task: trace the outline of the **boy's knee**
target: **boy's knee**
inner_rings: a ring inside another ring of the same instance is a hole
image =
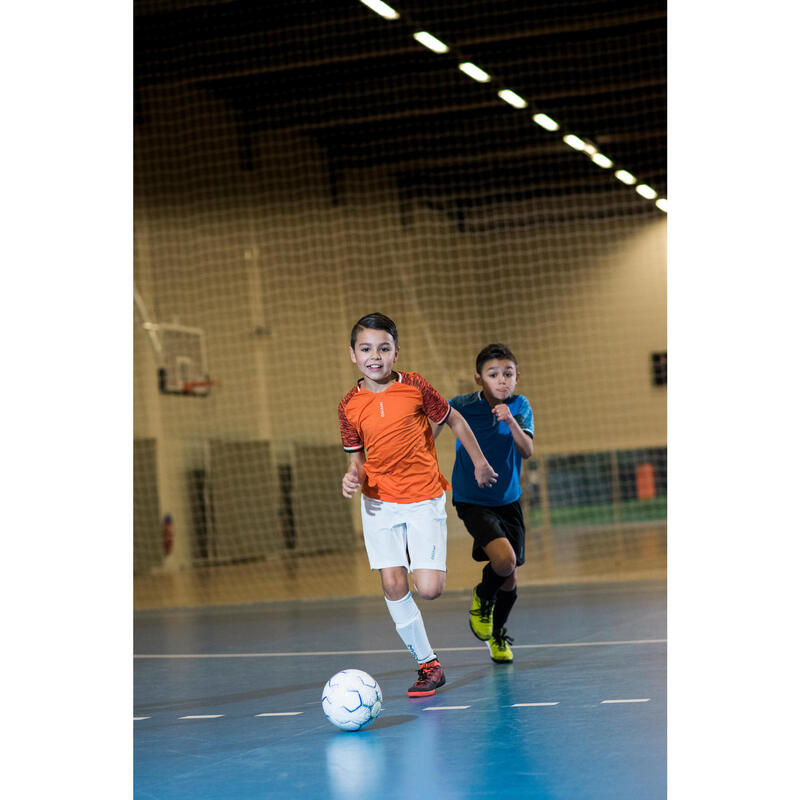
[[[400,600],[408,594],[409,590],[408,581],[405,572],[392,574],[383,572],[381,576],[381,581],[384,594],[389,600],[394,601]]]
[[[442,595],[445,587],[445,581],[444,577],[440,577],[436,576],[427,576],[415,579],[415,586],[418,596],[426,600],[432,600],[437,598]]]
[[[395,602],[403,599],[408,593],[408,588],[400,585],[384,585],[383,588],[384,596],[389,600]]]
[[[513,576],[516,566],[516,559],[513,553],[509,556],[500,558],[491,562],[492,569],[498,576],[505,577]]]
[[[395,601],[403,599],[409,592],[408,582],[401,580],[384,582],[383,587],[384,594],[389,600]]]

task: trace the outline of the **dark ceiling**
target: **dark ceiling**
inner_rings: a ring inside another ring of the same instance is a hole
[[[559,137],[567,131],[589,139],[616,163],[666,196],[666,1],[582,0],[535,3],[471,0],[423,3],[418,0],[398,0],[391,4],[402,16],[396,21],[385,20],[356,0],[257,2],[253,0],[138,0],[135,4],[134,43],[136,97],[148,83],[192,83],[227,101],[237,113],[243,141],[259,130],[286,130],[314,138],[327,152],[333,172],[381,164],[390,166],[401,186],[422,185],[441,196],[502,195],[509,198],[580,193],[634,193],[585,157],[566,146]],[[412,40],[411,33],[425,29],[452,47],[450,53],[437,55]],[[492,82],[480,85],[456,69],[460,61],[472,61],[492,75]],[[529,102],[527,110],[514,109],[496,97],[500,88],[511,88]],[[548,133],[531,121],[531,114],[539,109],[562,124],[558,134]],[[254,168],[246,144],[241,151],[243,169]],[[653,205],[635,196],[642,206]]]

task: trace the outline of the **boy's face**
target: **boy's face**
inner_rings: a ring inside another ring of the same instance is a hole
[[[351,359],[366,378],[377,383],[382,383],[392,377],[392,368],[398,357],[398,349],[392,336],[387,331],[364,328],[358,331],[354,348],[350,348]]]
[[[513,361],[505,359],[491,359],[482,365],[480,374],[475,374],[476,383],[481,386],[488,401],[493,404],[498,403],[505,403],[514,393],[519,375],[516,365]]]

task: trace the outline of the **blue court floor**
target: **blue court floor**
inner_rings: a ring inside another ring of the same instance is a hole
[[[653,799],[666,797],[666,582],[521,589],[508,624],[515,656],[513,665],[495,665],[466,627],[470,596],[464,592],[447,593],[435,601],[419,601],[430,639],[445,669],[447,682],[434,697],[410,700],[405,691],[415,678],[416,666],[397,636],[382,598],[273,604],[141,612],[135,615],[134,704],[134,797],[143,799],[204,798],[431,798],[447,800],[474,798]],[[384,695],[384,711],[369,728],[353,733],[339,731],[323,716],[320,701],[326,678],[346,667],[362,669],[378,680]]]

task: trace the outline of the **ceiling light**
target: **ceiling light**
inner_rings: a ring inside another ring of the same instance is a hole
[[[488,74],[478,67],[470,62],[466,62],[458,65],[460,70],[478,82],[487,82],[491,79]]]
[[[665,213],[667,213],[667,202],[666,198],[659,198],[655,203],[656,207]]]
[[[584,144],[583,140],[576,136],[571,134],[563,136],[563,141],[568,145],[574,149],[583,151],[585,145]]]
[[[594,156],[598,152],[597,147],[593,144],[589,142],[585,142],[583,150],[586,154],[590,156]]]
[[[592,160],[594,163],[603,168],[610,168],[614,163],[606,156],[598,152],[593,155]]]
[[[449,48],[448,46],[432,35],[423,31],[421,31],[413,34],[413,38],[422,45],[437,53],[444,53],[448,52]]]
[[[559,129],[560,125],[544,113],[537,113],[532,117],[533,121],[540,125],[542,127],[550,131],[555,131]]]
[[[646,184],[640,184],[636,186],[635,191],[643,197],[647,199],[653,199],[657,197],[657,194],[653,188]]]
[[[511,90],[506,89],[498,92],[498,96],[506,102],[517,108],[525,108],[528,104],[524,99]]]
[[[632,185],[636,182],[636,178],[630,173],[623,169],[620,169],[615,172],[615,177],[622,182],[628,185]]]
[[[400,15],[388,5],[380,0],[360,0],[363,4],[387,20],[391,20],[398,19]]]

